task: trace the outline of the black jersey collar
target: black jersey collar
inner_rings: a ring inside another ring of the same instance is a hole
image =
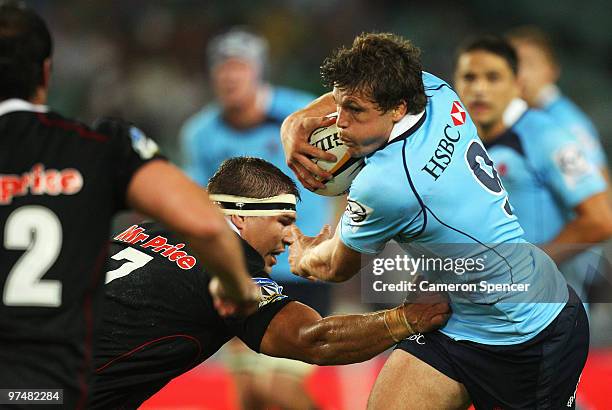
[[[252,276],[259,276],[265,275],[266,278],[268,275],[264,273],[265,263],[263,257],[245,240],[240,237],[241,242],[244,255],[246,262],[248,273]]]

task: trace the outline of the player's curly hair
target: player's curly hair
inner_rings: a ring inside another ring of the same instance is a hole
[[[27,100],[33,96],[37,87],[43,83],[43,63],[45,59],[50,58],[52,51],[52,39],[46,24],[34,11],[15,1],[8,1],[0,4],[0,100],[11,98],[19,98]]]
[[[351,48],[340,48],[334,52],[332,56],[325,59],[321,68],[321,75],[324,86],[332,88],[337,87],[350,93],[358,92],[363,94],[376,104],[379,109],[386,112],[396,107],[403,102],[407,103],[408,113],[415,114],[421,112],[425,107],[427,100],[422,79],[422,64],[420,60],[420,50],[409,41],[397,35],[389,33],[363,33],[355,38]]]
[[[234,157],[224,161],[215,173],[209,180],[207,188],[210,194],[220,194],[233,195],[254,198],[265,198],[283,194],[293,194],[300,200],[299,191],[294,181],[282,171],[271,163],[260,158],[250,157]]]

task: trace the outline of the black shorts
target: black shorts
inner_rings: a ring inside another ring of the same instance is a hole
[[[580,376],[588,355],[589,341],[589,331],[588,320],[582,303],[574,291],[569,287],[569,300],[556,319],[534,338],[521,344],[504,346],[496,345],[487,345],[465,341],[455,341],[440,332],[435,332],[404,340],[395,347],[409,353],[465,386],[476,409],[552,409],[575,408],[575,395]]]

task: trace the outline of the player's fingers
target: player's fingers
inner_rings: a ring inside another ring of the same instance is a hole
[[[441,327],[445,325],[449,319],[451,315],[449,314],[441,314],[436,316],[431,320],[431,324],[433,328],[437,328]]]
[[[445,303],[441,303],[439,304],[433,305],[433,314],[436,315],[450,315],[451,311],[449,305]]]
[[[309,273],[297,268],[297,266],[293,266],[290,262],[290,266],[292,274],[312,281],[318,280],[316,278],[312,277]]]
[[[292,146],[292,160],[298,155],[303,155],[307,156],[311,158],[315,158],[332,162],[337,160],[336,156],[317,147],[311,144],[306,141],[300,140],[295,140]]]
[[[223,317],[234,316],[236,311],[234,306],[228,305],[223,305],[223,307],[221,311],[221,316]]]
[[[234,315],[236,311],[236,305],[232,303],[216,298],[214,299],[213,300],[213,305],[221,317],[226,317]]]
[[[330,224],[326,224],[324,227],[326,234],[329,237],[331,237],[333,232],[332,228]]]
[[[302,121],[302,127],[310,133],[316,129],[322,127],[326,127],[331,125],[336,122],[336,117],[334,116],[329,117],[325,116],[323,117],[305,117]]]
[[[323,169],[316,164],[306,156],[301,155],[296,157],[300,165],[314,178],[318,178],[325,181],[330,180],[333,176],[331,173]],[[320,182],[321,181],[315,181]]]
[[[300,239],[304,236],[300,229],[294,224],[290,226],[291,234],[291,235],[294,241],[294,242],[299,240]]]
[[[218,277],[213,277],[210,282],[209,285],[209,292],[212,296],[214,300],[215,299],[219,300],[225,296],[225,293],[222,286],[221,282]]]
[[[329,239],[331,236],[331,227],[329,224],[325,224],[318,235],[319,238],[324,239]]]
[[[321,182],[316,180],[299,162],[294,164],[290,164],[289,166],[293,171],[296,176],[302,185],[307,189],[311,191],[324,186]]]

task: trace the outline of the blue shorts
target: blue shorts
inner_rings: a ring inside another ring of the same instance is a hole
[[[465,386],[476,409],[550,409],[575,408],[575,395],[580,376],[588,355],[589,341],[589,330],[588,321],[582,302],[573,290],[569,288],[570,296],[566,305],[553,322],[531,340],[517,345],[488,345],[465,341],[456,341],[438,331],[403,340],[395,347],[409,353]]]

